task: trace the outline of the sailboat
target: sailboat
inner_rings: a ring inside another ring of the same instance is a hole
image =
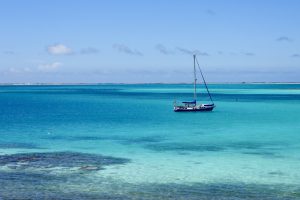
[[[200,66],[196,57],[196,55],[193,55],[194,61],[194,100],[192,101],[185,101],[181,103],[184,105],[177,105],[175,100],[174,102],[174,111],[177,112],[196,112],[211,111],[214,109],[215,105],[212,99],[211,95],[209,91]],[[197,86],[196,88],[197,83],[196,66],[196,62],[205,86],[205,87],[210,98],[211,103],[209,104],[197,104]]]

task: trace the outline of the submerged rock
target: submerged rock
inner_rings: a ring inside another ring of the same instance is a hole
[[[94,169],[92,170],[100,169],[104,166],[109,165],[120,164],[124,164],[130,161],[128,159],[112,157],[110,156],[105,156],[93,154],[82,153],[72,152],[47,152],[43,153],[24,153],[8,155],[0,155],[0,166],[12,166],[22,168],[47,168],[62,167],[71,168],[76,167],[88,170]]]
[[[102,169],[96,166],[83,166],[78,169],[82,170],[91,171],[98,170]]]
[[[80,174],[64,175],[55,175],[47,173],[17,172],[0,172],[0,198],[7,200],[26,199],[38,200],[43,199],[68,200],[148,200],[238,200],[299,200],[299,186],[279,184],[277,185],[252,184],[234,183],[202,183],[176,184],[168,183],[164,184],[152,183],[144,183],[134,184],[112,179],[108,179],[101,177],[91,177]]]

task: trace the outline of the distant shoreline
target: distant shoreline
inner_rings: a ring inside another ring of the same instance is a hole
[[[0,83],[0,86],[43,86],[47,86],[74,85],[172,85],[181,84],[185,85],[192,84],[192,83],[181,82],[175,83],[164,83],[156,82],[158,83],[152,82],[154,83]],[[296,84],[300,84],[300,82],[210,82],[207,84],[229,84],[227,85],[234,84],[292,84],[290,85]]]

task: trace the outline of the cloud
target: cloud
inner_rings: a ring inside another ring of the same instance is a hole
[[[255,56],[255,54],[251,52],[245,52],[241,54],[244,54],[242,55],[249,56]]]
[[[73,53],[73,50],[65,45],[61,44],[54,44],[56,45],[51,45],[47,47],[47,52],[52,55],[69,55]]]
[[[191,50],[179,47],[177,47],[177,50],[184,54],[193,55],[205,56],[209,56],[209,54],[205,52],[201,52],[198,50]]]
[[[281,42],[290,42],[294,41],[290,38],[286,36],[282,36],[278,38],[277,37],[276,41]]]
[[[8,71],[11,73],[21,73],[22,71],[22,70],[12,67],[11,68],[10,67]]]
[[[157,50],[161,53],[165,55],[169,55],[174,54],[174,52],[170,50],[167,49],[164,45],[160,44],[158,44],[157,46],[156,44],[156,48],[155,46],[156,50]]]
[[[16,53],[13,51],[4,51],[3,54],[10,55],[14,55]]]
[[[207,9],[206,11],[205,9],[205,13],[212,16],[217,14],[212,10],[211,9]]]
[[[290,57],[296,58],[300,58],[300,54],[294,54]]]
[[[115,49],[119,52],[131,55],[142,56],[144,55],[139,51],[135,49],[132,49],[125,45],[121,44],[114,44],[113,47]]]
[[[30,67],[18,68],[10,67],[8,70],[9,73],[14,74],[18,74],[32,72],[32,69],[28,68]]]
[[[22,71],[27,72],[32,72],[32,69],[28,67],[26,67],[22,69],[24,70]]]
[[[80,53],[85,55],[88,54],[95,54],[99,53],[99,50],[93,47],[89,47],[81,49]]]
[[[55,71],[63,65],[62,63],[58,62],[52,62],[54,63],[41,64],[38,66],[38,70],[44,72],[50,72]]]

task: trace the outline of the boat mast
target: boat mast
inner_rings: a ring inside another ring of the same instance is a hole
[[[194,61],[194,100],[198,99],[197,98],[196,89],[196,83],[197,79],[196,74],[196,55],[193,55]]]

